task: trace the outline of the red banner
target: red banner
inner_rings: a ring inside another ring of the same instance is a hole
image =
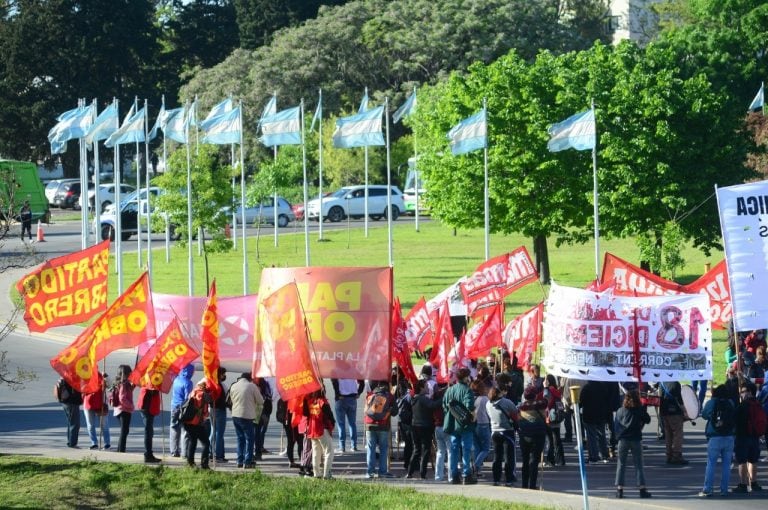
[[[436,380],[440,383],[449,383],[451,363],[456,361],[455,343],[451,325],[450,313],[447,300],[445,301],[440,309],[436,311],[436,317],[433,349],[431,354],[430,363],[437,368]]]
[[[414,386],[418,379],[413,366],[406,338],[406,331],[405,322],[402,316],[401,307],[399,298],[396,298],[393,309],[392,318],[392,325],[391,329],[393,336],[391,344],[392,348],[392,357],[401,369],[407,380]]]
[[[530,367],[532,357],[538,346],[541,340],[541,329],[543,313],[543,303],[540,303],[522,314],[507,324],[503,334],[503,342],[508,352],[512,353],[514,352],[518,360],[518,366],[526,370]]]
[[[107,306],[107,291],[109,244],[108,240],[94,246],[78,252],[48,260],[34,271],[26,275],[16,283],[16,288],[25,300],[25,311],[24,318],[30,331],[43,332],[52,327],[81,323],[89,319],[94,315],[105,310]]]
[[[409,312],[405,319],[405,334],[409,349],[413,352],[417,350],[422,352],[433,344],[433,335],[430,323],[429,313],[423,295],[413,308]]]
[[[296,284],[292,282],[274,292],[261,302],[258,332],[260,342],[266,352],[271,352],[275,363],[274,370],[278,392],[283,400],[289,400],[309,394],[320,389],[321,385],[312,360],[305,324]]]
[[[491,349],[502,345],[503,315],[503,308],[501,304],[492,309],[489,315],[485,316],[482,320],[476,323],[467,331],[464,341],[464,352],[467,358],[475,359],[486,356],[490,353]]]
[[[385,380],[389,378],[391,367],[390,355],[392,292],[392,268],[322,267],[296,268],[267,268],[262,271],[259,296],[266,296],[292,281],[296,282],[303,307],[310,339],[313,344],[321,377]],[[273,375],[274,360],[268,359],[262,343],[255,341],[253,372],[256,377],[267,377]]]
[[[155,328],[148,274],[145,272],[93,323],[71,344],[50,361],[52,367],[74,388],[84,393],[98,391],[98,383],[96,363],[113,351],[137,346],[155,336]]]
[[[222,390],[218,380],[218,370],[220,366],[219,349],[219,326],[217,312],[216,284],[214,279],[211,285],[207,305],[202,317],[201,326],[201,335],[203,347],[202,360],[203,358],[203,371],[208,383],[207,388],[209,389],[214,400],[218,398]]]
[[[653,274],[614,255],[606,253],[603,266],[602,279],[603,285],[613,281],[614,294],[624,296],[652,296],[702,293],[708,295],[710,302],[709,312],[713,327],[720,329],[726,329],[726,325],[732,316],[730,293],[726,264],[722,261],[700,278],[688,285],[682,285]]]
[[[174,318],[171,323],[147,352],[143,356],[129,376],[129,380],[136,386],[159,390],[164,393],[169,393],[174,377],[187,365],[198,357],[199,353],[190,347],[183,335],[178,320]]]
[[[484,316],[492,312],[494,307],[502,303],[505,297],[520,287],[535,280],[538,276],[534,265],[525,247],[520,247],[509,253],[495,257],[478,266],[474,273],[461,283],[461,289],[470,317]]]

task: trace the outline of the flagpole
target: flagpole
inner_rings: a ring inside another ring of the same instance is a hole
[[[87,216],[88,210],[87,204],[88,184],[88,167],[86,143],[85,144],[84,134],[77,140],[79,141],[81,189],[81,198],[84,194],[86,198],[81,209],[81,246],[83,250],[88,247],[88,220]],[[85,99],[78,99],[78,107],[85,107]]]
[[[302,97],[300,104],[301,141],[302,149],[303,181],[303,198],[305,206],[304,223],[305,251],[305,262],[307,267],[311,266],[310,259],[309,226],[306,211],[306,205],[308,201],[308,186],[307,165],[305,137],[304,101]]]
[[[245,212],[245,181],[244,158],[243,133],[242,100],[239,103],[239,113],[240,133],[239,137],[240,151],[240,176],[241,180],[240,184],[241,198],[241,212],[242,238],[243,264],[243,295],[248,295],[248,273],[247,242]]]
[[[319,180],[319,185],[318,194],[319,202],[318,235],[318,240],[323,241],[323,193],[323,147],[322,124],[322,89],[319,89],[319,103],[318,107],[320,112],[318,122],[319,128],[318,132],[319,136],[318,143]],[[305,201],[304,217],[307,217],[307,202]]]
[[[150,179],[149,162],[148,109],[148,103],[146,99],[144,101],[144,126],[145,148],[145,184],[147,188],[147,209],[146,213],[147,229],[147,267],[150,286],[152,282],[152,263],[151,240],[151,209],[149,187]],[[139,230],[139,236],[142,234]]]
[[[483,103],[484,121],[486,125],[486,141],[484,145],[484,234],[485,260],[488,261],[490,257],[490,222],[489,199],[488,156],[487,112],[486,98],[483,98]]]
[[[188,219],[187,218],[188,233],[188,295],[193,297],[194,293],[193,274],[194,269],[192,239],[192,199],[191,164],[191,160],[189,132],[189,122],[185,121],[185,132],[186,146],[187,168],[187,211]],[[187,110],[187,115],[191,115],[191,111]]]
[[[420,199],[419,194],[420,186],[420,180],[418,166],[418,161],[417,144],[415,131],[413,131],[414,159],[415,188],[415,231],[419,232],[419,213]],[[414,101],[416,101],[417,86],[416,88],[415,85],[412,93],[414,97]]]
[[[115,240],[116,244],[115,251],[117,275],[118,295],[122,295],[123,289],[122,250],[121,202],[121,195],[120,191],[121,181],[121,171],[120,144],[115,144],[113,155],[113,180],[116,184],[115,195]],[[115,125],[116,131],[120,125],[119,106],[119,101],[113,97],[113,101],[116,110]]]
[[[387,170],[387,211],[388,233],[388,265],[393,268],[393,250],[392,219],[392,201],[391,178],[390,145],[389,102],[387,96],[385,99],[385,107],[384,111],[386,122],[386,148]]]
[[[594,225],[595,247],[595,267],[596,275],[595,279],[599,282],[600,276],[600,259],[599,236],[599,223],[598,200],[597,158],[597,123],[595,117],[595,142],[592,149],[593,171],[593,191],[594,213]],[[591,99],[591,105],[592,113],[594,118],[594,99]]]
[[[279,243],[278,224],[278,196],[277,187],[275,184],[273,191],[273,218],[274,246],[278,247]],[[277,144],[273,148],[273,160],[275,164],[275,170],[276,172],[277,156]]]
[[[234,206],[234,198],[236,191],[236,178],[234,174],[232,176],[232,185],[233,201],[232,214],[232,230],[233,248],[236,252],[237,248],[237,241],[238,237],[237,230],[237,218],[236,209]],[[235,147],[235,143],[231,143],[230,148],[231,164],[234,169],[236,164]],[[239,120],[242,132],[242,124],[241,115],[239,115]],[[230,102],[231,100],[232,94],[229,94]]]
[[[165,247],[166,263],[170,263],[170,251],[169,228],[168,214],[166,213],[163,215],[165,216],[166,238]],[[167,152],[165,131],[165,127],[163,127],[163,169],[164,173],[168,171],[167,164]],[[163,93],[162,100],[162,111],[165,112],[165,98]],[[167,117],[165,117],[164,123],[167,122]]]
[[[369,158],[368,145],[366,144],[364,148],[364,237],[369,238],[369,221],[368,212],[369,190]],[[364,98],[367,100],[368,96],[368,90],[366,86],[365,89]],[[349,216],[350,212],[348,209],[347,213]],[[367,101],[366,102],[366,111],[367,109]]]
[[[94,209],[93,207],[95,222],[98,226],[99,221],[99,217],[101,209],[100,204],[100,163],[98,145],[98,140],[94,138],[93,142],[94,160]],[[93,126],[98,115],[98,101],[94,98],[92,105],[92,126]],[[90,207],[87,189],[85,193],[84,207],[88,207],[88,212],[90,212]],[[98,232],[94,232],[94,239],[96,245],[99,241]],[[91,230],[87,224],[86,227],[89,238]],[[86,221],[87,223],[88,214],[86,214]],[[81,197],[84,195],[81,189]]]

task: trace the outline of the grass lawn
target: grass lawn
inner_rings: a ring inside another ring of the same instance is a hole
[[[464,275],[471,273],[484,259],[484,243],[482,229],[454,231],[435,222],[421,223],[419,232],[415,231],[412,218],[403,218],[395,222],[393,237],[395,294],[400,297],[405,314],[423,295],[428,299],[440,292]],[[310,236],[311,264],[315,266],[386,266],[388,262],[386,223],[372,221],[368,239],[364,237],[363,229],[324,231],[325,242],[318,242],[316,233]],[[279,242],[276,248],[272,227],[262,227],[259,238],[253,237],[248,239],[249,293],[257,293],[261,269],[265,267],[300,267],[305,265],[303,225],[297,225],[279,231]],[[549,251],[552,278],[561,285],[583,287],[594,278],[594,243],[556,247],[550,242]],[[156,242],[153,252],[153,290],[163,293],[187,295],[187,247],[171,247],[170,263],[166,262],[164,246]],[[242,247],[240,243],[236,252],[208,255],[207,262],[210,279],[216,278],[219,296],[242,294]],[[507,319],[513,318],[544,299],[548,290],[546,286],[531,283],[507,297]],[[687,264],[675,279],[682,283],[691,282],[703,274],[706,262],[713,266],[723,258],[720,252],[707,257],[699,251],[689,248],[683,253]],[[631,262],[638,263],[638,251],[632,239],[604,240],[600,242],[601,255],[607,251]],[[524,244],[532,255],[531,240],[518,235],[491,235],[491,256],[500,255]],[[724,377],[725,332],[714,330],[715,381],[722,381]],[[194,244],[194,287],[196,295],[204,295],[206,290],[205,257],[198,256],[198,247]],[[124,288],[140,274],[135,253],[124,255]],[[110,277],[110,303],[116,296],[116,281],[114,273]],[[110,267],[116,267],[112,259]],[[127,243],[136,243],[135,238]]]
[[[192,470],[184,468],[151,467],[104,462],[74,461],[0,455],[0,495],[3,508],[45,508],[50,510],[76,508],[120,509],[125,508],[147,509],[174,508],[213,509],[251,508],[266,509],[365,509],[370,508],[464,510],[468,508],[482,508],[490,510],[544,508],[515,503],[467,498],[458,496],[424,494],[411,489],[394,488],[384,483],[363,483],[344,480],[326,481],[321,480],[266,476],[259,472],[233,473]]]

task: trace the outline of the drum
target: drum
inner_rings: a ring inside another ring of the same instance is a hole
[[[696,393],[690,385],[682,385],[681,390],[681,398],[686,419],[691,421],[696,419],[699,415],[700,409],[700,405]]]

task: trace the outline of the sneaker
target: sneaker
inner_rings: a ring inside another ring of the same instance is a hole
[[[108,450],[112,447],[111,446],[110,444],[106,444],[105,446],[104,444],[103,450]]]
[[[381,474],[380,473],[379,478],[393,478],[396,476],[391,473],[387,472],[388,473]]]
[[[353,446],[352,449],[353,452],[357,452],[359,451],[357,447],[358,446]]]
[[[462,483],[462,482],[461,478],[457,476],[457,477],[452,478],[450,481],[451,484],[458,485]]]
[[[478,481],[476,477],[471,475],[469,476],[464,478],[463,484],[466,485],[473,485],[478,483]]]
[[[341,455],[345,453],[345,450],[343,449],[335,449],[334,452],[335,455]]]
[[[732,489],[732,492],[737,493],[746,493],[748,492],[748,488],[746,484],[739,483],[736,488]]]
[[[237,466],[237,468],[243,468],[243,464],[242,463],[238,463]]]
[[[702,490],[698,493],[698,497],[703,498],[711,498],[712,496],[712,492],[706,492]]]
[[[248,463],[243,466],[245,470],[246,469],[255,469],[255,463]]]
[[[751,490],[754,491],[762,491],[762,487],[760,486],[758,482],[755,481],[751,483]]]
[[[372,479],[374,478],[374,474],[372,473],[366,473],[366,478],[368,479]]]
[[[181,456],[180,453],[176,452],[178,453],[174,453],[173,452],[172,457],[179,458]]]
[[[216,458],[215,461],[217,463],[228,463],[229,461],[228,459],[224,458]]]
[[[147,463],[160,463],[161,461],[162,460],[152,456],[149,457],[145,457],[144,462]]]
[[[96,450],[98,449],[98,445],[96,444],[92,445],[91,445],[89,449],[92,450]]]

